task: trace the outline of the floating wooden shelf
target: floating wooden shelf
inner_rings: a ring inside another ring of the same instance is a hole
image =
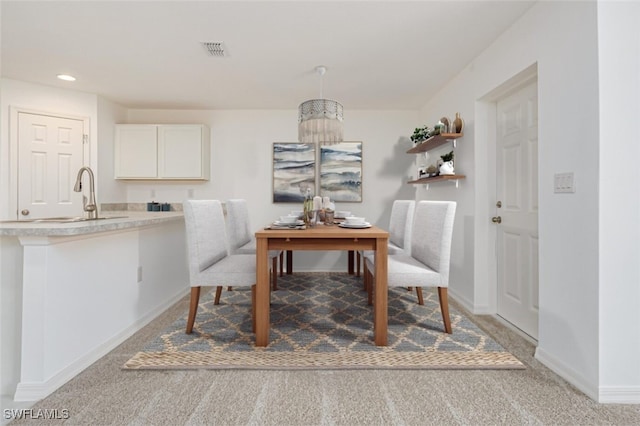
[[[467,176],[464,175],[440,175],[438,176],[418,179],[407,182],[409,184],[426,184],[438,182],[443,181],[454,180],[452,181],[463,179]]]
[[[448,142],[448,141],[457,139],[463,136],[463,133],[442,133],[444,134],[435,135],[419,144],[408,150],[407,153],[415,154],[425,152],[431,150]]]

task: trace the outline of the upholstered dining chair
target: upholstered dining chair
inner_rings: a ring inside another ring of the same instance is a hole
[[[256,241],[251,229],[249,215],[248,205],[246,199],[230,199],[226,201],[226,216],[227,232],[230,252],[233,254],[256,254]],[[279,256],[280,264],[280,274],[282,277],[283,265],[283,257],[284,255],[282,250],[270,250],[269,257],[272,261],[272,286],[273,290],[277,290],[277,262]]]
[[[388,287],[415,287],[418,297],[418,304],[424,304],[423,300],[422,287],[437,287],[445,332],[451,334],[452,332],[448,306],[448,292],[451,246],[456,206],[456,202],[440,201],[419,201],[416,206],[411,235],[411,249],[409,253],[393,254],[388,255],[387,276]],[[365,256],[366,274],[365,279],[371,303],[375,277],[375,268],[372,256]]]
[[[388,230],[389,232],[388,255],[401,254],[409,251],[410,245],[411,228],[413,223],[413,219],[415,207],[415,200],[394,200],[391,211]],[[360,276],[360,269],[361,257],[373,255],[373,251],[358,251],[357,256],[357,271],[356,275]],[[365,277],[366,275],[366,262],[363,266]]]
[[[217,200],[187,200],[183,204],[186,231],[187,247],[191,294],[186,333],[191,334],[194,324],[199,302],[201,286],[216,286],[216,291],[214,304],[219,305],[222,286],[252,286],[252,311],[253,325],[255,330],[255,298],[256,264],[255,255],[245,254],[229,254],[225,226],[225,221],[221,203]]]

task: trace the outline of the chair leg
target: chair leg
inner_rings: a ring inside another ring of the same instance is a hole
[[[411,287],[407,287],[407,291],[412,292],[413,291],[413,287],[409,286]]]
[[[216,288],[216,292],[214,301],[214,305],[218,305],[219,303],[222,290],[222,286],[217,286]]]
[[[227,291],[232,291],[232,286],[228,286]]]
[[[366,291],[367,291],[368,288],[367,287],[368,271],[366,262],[367,261],[363,262],[363,290]]]
[[[287,250],[286,253],[287,273],[288,274],[292,274],[293,272],[293,251],[289,250]]]
[[[356,276],[358,277],[360,276],[361,268],[361,257],[360,252],[356,252]]]
[[[440,304],[444,325],[445,332],[448,334],[452,334],[452,330],[449,312],[448,305],[448,292],[446,287],[438,287],[438,291]]]
[[[420,305],[424,305],[424,301],[423,296],[422,287],[416,287],[416,289],[418,300],[418,304]]]
[[[187,324],[186,329],[186,334],[191,334],[195,320],[196,315],[199,301],[200,291],[201,287],[192,287],[191,290],[190,305]]]
[[[277,277],[278,273],[277,272],[278,259],[279,258],[275,257],[272,260],[272,287],[273,291],[274,291],[278,290],[277,285]]]
[[[280,264],[280,275],[282,278],[284,271],[284,251],[281,251],[279,256]]]

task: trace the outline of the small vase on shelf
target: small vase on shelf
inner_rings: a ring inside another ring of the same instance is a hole
[[[453,122],[452,129],[453,133],[462,133],[464,126],[464,120],[461,118],[459,113],[456,113],[456,114],[455,118]]]

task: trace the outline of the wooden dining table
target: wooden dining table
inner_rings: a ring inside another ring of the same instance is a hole
[[[268,254],[269,250],[339,250],[343,251],[370,250],[375,251],[375,282],[373,304],[374,326],[374,340],[376,346],[387,346],[388,305],[387,266],[387,252],[389,233],[375,226],[369,228],[357,229],[341,227],[337,224],[331,225],[318,224],[304,229],[262,229],[255,233],[257,246],[256,257],[255,331],[255,346],[267,346],[269,342],[270,320],[270,295],[269,262]]]

